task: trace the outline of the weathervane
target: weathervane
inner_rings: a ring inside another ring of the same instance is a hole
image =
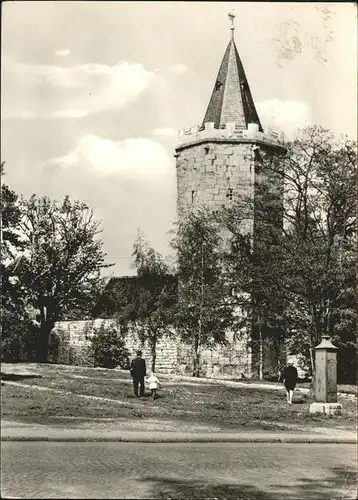
[[[231,21],[232,24],[231,24],[230,28],[232,35],[231,35],[233,40],[234,36],[234,29],[235,29],[234,25],[234,21],[235,17],[234,10],[231,10],[233,11],[229,13],[228,16]]]

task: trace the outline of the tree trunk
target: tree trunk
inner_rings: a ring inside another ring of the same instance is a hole
[[[260,324],[259,329],[259,380],[263,380],[263,347],[262,328]]]
[[[200,375],[200,364],[199,343],[199,339],[198,335],[195,335],[194,339],[193,348],[193,377],[199,377]]]
[[[281,336],[274,338],[275,358],[275,367],[278,381],[280,381],[281,374],[282,370],[281,365],[281,358],[282,340]]]
[[[49,345],[49,335],[54,326],[55,322],[51,319],[48,319],[49,314],[45,307],[40,307],[40,327],[39,342],[38,357],[40,363],[48,363]]]
[[[310,352],[310,361],[311,373],[312,377],[314,377],[315,371],[314,355],[313,352],[314,350],[311,343]]]
[[[200,289],[200,303],[199,310],[198,327],[198,331],[196,335],[194,335],[193,350],[193,377],[200,377],[200,358],[199,349],[201,344],[202,328],[202,320],[204,297],[204,276],[203,272],[204,266],[204,245],[202,242],[201,249],[201,266]]]
[[[314,350],[312,346],[312,342],[311,341],[310,352],[310,363],[311,373],[312,379],[311,377],[310,392],[310,397],[311,397],[315,398],[316,392],[316,380],[315,367],[314,354]]]
[[[155,335],[151,340],[151,353],[152,357],[151,368],[152,372],[155,373],[156,355],[156,351],[157,339]]]
[[[40,364],[41,363],[47,363],[48,361],[49,345],[48,346],[49,340],[49,335],[52,328],[45,324],[46,325],[41,325],[40,329],[39,342],[38,356]]]

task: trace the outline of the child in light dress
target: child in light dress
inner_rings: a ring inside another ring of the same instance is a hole
[[[153,371],[149,375],[146,380],[149,386],[150,391],[151,389],[151,394],[154,401],[157,397],[157,392],[161,385],[158,378]]]

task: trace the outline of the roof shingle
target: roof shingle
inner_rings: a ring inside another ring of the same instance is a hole
[[[259,126],[259,130],[262,131],[262,127],[257,113],[243,66],[237,48],[233,39],[229,43],[225,52],[217,77],[211,97],[202,125],[203,126],[208,122],[213,122],[215,128],[220,128],[229,122],[235,122],[239,128],[246,129],[249,123],[255,123]]]

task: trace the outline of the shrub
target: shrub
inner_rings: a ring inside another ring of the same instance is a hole
[[[91,342],[91,346],[94,362],[94,366],[97,366],[107,368],[114,368],[119,365],[122,368],[127,368],[129,363],[129,353],[125,346],[125,341],[114,326],[108,327],[103,325],[99,328],[95,329]]]
[[[21,342],[25,326],[23,322],[14,315],[10,314],[6,314],[6,316],[1,318],[2,322],[1,349],[1,362],[15,362],[21,360],[21,350],[22,342]]]
[[[1,362],[14,362],[37,361],[38,334],[38,330],[34,324],[27,318],[21,318],[16,312],[5,310],[2,315],[1,354]]]

